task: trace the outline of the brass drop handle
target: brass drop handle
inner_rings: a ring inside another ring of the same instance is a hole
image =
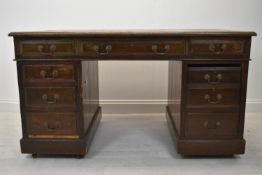
[[[170,46],[171,45],[167,44],[165,45],[164,46],[164,50],[161,52],[158,46],[159,45],[152,45],[152,50],[155,54],[160,55],[166,55],[164,54],[168,53],[169,49],[170,51]]]
[[[56,78],[58,75],[58,71],[57,70],[53,70],[51,74],[52,74],[52,78]]]
[[[208,129],[217,129],[220,125],[221,127],[221,123],[218,121],[214,123],[210,123],[207,121],[204,122],[204,127]]]
[[[225,52],[227,48],[227,44],[223,43],[224,44],[220,43],[216,43],[216,44],[213,43],[209,45],[209,50],[213,52],[218,55],[224,53]]]
[[[46,103],[51,104],[56,104],[59,98],[59,95],[58,94],[54,94],[53,98],[48,97],[48,95],[47,94],[43,94],[42,96],[42,100]]]
[[[210,84],[217,84],[222,81],[223,77],[223,75],[219,73],[219,75],[218,73],[215,77],[215,81],[214,79],[213,81],[210,74],[206,74],[204,75],[204,79]]]
[[[221,94],[217,94],[215,97],[214,99],[213,97],[213,101],[210,95],[209,94],[205,94],[204,97],[204,98],[208,103],[213,104],[217,104],[218,103],[222,100],[223,96]]]
[[[41,69],[40,74],[42,77],[47,79],[56,78],[58,75],[59,74],[57,70],[48,71],[42,70]]]
[[[55,130],[59,128],[60,128],[60,122],[56,122],[52,124],[48,123],[49,122],[44,122],[44,124],[43,124],[46,129],[51,130]]]
[[[45,45],[41,44],[37,46],[37,50],[40,52],[47,52],[45,53],[51,52],[55,52],[57,48],[56,45],[53,44],[49,45]]]
[[[44,46],[43,45],[39,45],[38,44],[37,49],[39,52],[43,52],[44,50]]]
[[[112,50],[112,45],[108,44],[109,45],[106,45],[104,49],[105,51],[106,52],[101,52],[101,49],[99,45],[94,45],[93,48],[97,54],[101,55],[105,55],[109,54]]]
[[[56,50],[56,45],[52,44],[49,46],[49,51],[51,52],[55,52]]]

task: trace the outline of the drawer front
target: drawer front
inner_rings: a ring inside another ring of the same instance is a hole
[[[185,135],[186,137],[197,138],[220,138],[234,137],[237,135],[238,131],[238,127],[239,117],[238,113],[221,113],[223,114],[215,113],[196,113],[194,114],[189,114],[187,115],[186,124]]]
[[[23,79],[26,81],[34,83],[35,82],[71,82],[75,81],[75,69],[73,64],[24,64],[22,70],[23,68]]]
[[[248,51],[246,49],[247,40],[229,40],[209,39],[204,40],[198,39],[192,39],[190,42],[190,53],[191,55],[208,56],[220,56],[218,55],[224,56],[228,55],[229,56],[236,56],[247,55]]]
[[[75,55],[75,42],[71,40],[30,40],[28,41],[23,41],[19,42],[19,50],[18,54],[19,56],[28,57],[44,57],[49,56],[47,57],[58,56],[71,56]]]
[[[27,87],[26,89],[25,87],[26,105],[28,107],[42,107],[50,109],[50,108],[54,107],[66,107],[72,107],[74,108],[76,104],[75,89],[74,87],[52,87],[48,88],[42,87],[44,88]]]
[[[53,134],[57,135],[58,134],[68,134],[72,135],[77,134],[76,114],[74,113],[61,113],[53,112],[55,113],[47,112],[27,112],[26,114],[27,132],[30,138],[31,137],[37,137],[38,134],[40,138],[45,136],[43,135],[49,136],[47,135],[51,136]]]
[[[111,42],[106,42],[81,41],[80,44],[80,51],[79,51],[81,55],[89,55],[94,56],[101,55],[142,55],[146,54],[158,56],[160,55],[164,56],[165,55],[185,55],[185,41],[181,40],[177,40],[179,41],[123,41],[119,42],[115,41]]]
[[[229,106],[239,106],[240,91],[236,88],[237,89],[190,89],[188,90],[187,101],[189,106],[192,107],[203,106],[210,107]]]
[[[215,65],[211,67],[205,66],[199,66],[201,67],[195,66],[189,66],[188,71],[188,82],[191,83],[201,83],[212,85],[227,83],[233,84],[232,83],[236,84],[240,84],[241,80],[241,70],[240,66],[217,66]]]

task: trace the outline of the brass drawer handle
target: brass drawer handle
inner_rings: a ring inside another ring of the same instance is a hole
[[[216,122],[211,124],[207,121],[204,122],[204,127],[208,129],[217,129],[220,125],[221,127],[221,123],[218,121]]]
[[[49,51],[51,52],[55,52],[56,50],[56,45],[52,44],[49,46]]]
[[[204,97],[204,98],[208,103],[212,104],[216,104],[220,102],[222,100],[223,96],[221,94],[217,94],[215,98],[213,98],[213,101],[210,95],[209,94],[205,94]]]
[[[48,95],[47,94],[43,94],[42,96],[42,100],[46,103],[51,104],[56,104],[59,98],[59,95],[58,94],[54,94],[53,98],[48,97]]]
[[[57,46],[53,44],[49,45],[43,45],[41,44],[37,46],[37,50],[42,53],[46,53],[55,52],[57,48],[55,47]]]
[[[210,74],[206,74],[205,73],[204,78],[209,84],[216,84],[220,83],[223,78],[223,75],[222,74],[218,74],[216,75],[214,80],[213,81]]]
[[[101,49],[102,48],[98,45],[94,45],[93,48],[97,54],[101,55],[105,55],[109,54],[112,50],[112,45],[109,44],[105,46],[104,49],[106,51],[102,52]]]
[[[38,44],[37,49],[39,52],[43,52],[44,50],[44,46],[43,45],[39,45]]]
[[[59,73],[58,72],[57,70],[48,71],[42,70],[41,69],[40,74],[42,77],[43,78],[48,79],[52,79],[57,77]]]
[[[61,124],[60,126],[61,123],[60,122],[56,122],[52,124],[48,123],[49,122],[44,122],[43,126],[47,129],[50,130],[58,130],[56,129],[60,128]]]
[[[165,44],[167,45],[164,45],[163,52],[159,51],[160,50],[158,46],[159,45],[152,45],[152,50],[155,54],[159,55],[163,55],[167,54],[170,49],[170,45],[169,44]]]
[[[209,49],[212,53],[213,52],[218,55],[221,54],[222,54],[226,51],[227,47],[227,44],[223,43],[217,43],[215,44],[213,43],[209,45]]]

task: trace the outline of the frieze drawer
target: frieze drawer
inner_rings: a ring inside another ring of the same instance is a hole
[[[180,55],[182,56],[186,54],[185,52],[186,52],[185,48],[186,48],[184,40],[176,40],[172,41],[119,41],[105,42],[101,41],[97,42],[91,41],[81,41],[79,45],[80,45],[80,55],[100,56],[121,55],[128,55],[139,56],[144,55],[161,56]]]
[[[218,39],[193,39],[191,40],[190,41],[190,55],[203,56],[247,56],[248,54],[248,48],[247,50],[248,41],[244,40],[224,39],[226,40]]]
[[[73,40],[26,40],[18,42],[17,55],[18,56],[29,58],[48,57],[53,57],[74,56],[76,48],[75,47],[75,41]]]

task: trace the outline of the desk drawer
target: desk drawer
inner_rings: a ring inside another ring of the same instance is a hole
[[[211,85],[224,84],[229,84],[227,83],[234,84],[240,84],[241,80],[241,69],[240,65],[218,65],[214,64],[212,65],[189,65],[188,70],[188,83],[202,83]]]
[[[76,117],[77,119],[76,113],[72,113],[44,112],[27,112],[26,114],[27,132],[29,136],[30,137],[34,138],[41,137],[41,138],[46,137],[50,137],[53,135],[65,134],[69,135],[73,135],[77,134],[77,130]]]
[[[75,108],[76,102],[75,92],[75,88],[73,87],[39,87],[41,88],[33,87],[27,87],[26,89],[25,87],[26,106],[29,107],[33,107],[46,108],[50,109],[52,108],[64,106],[65,109],[68,109],[65,107],[71,107]]]
[[[190,55],[203,56],[241,56],[247,55],[248,52],[246,48],[247,42],[246,40],[242,40],[226,39],[223,40],[219,39],[192,39],[190,42]]]
[[[235,137],[237,135],[238,129],[239,116],[238,113],[220,113],[222,114],[216,113],[196,113],[192,114],[188,114],[187,116],[186,123],[186,128],[185,133],[186,137],[195,138],[212,138],[212,139],[220,137],[221,138]]]
[[[81,41],[80,44],[80,51],[79,51],[81,55],[89,55],[94,56],[101,55],[99,56],[121,55],[145,55],[145,54],[149,55],[158,56],[163,55],[161,56],[170,55],[185,55],[185,41],[181,40],[169,41],[165,41],[160,41],[118,41],[106,42],[101,41],[97,42],[93,41]]]
[[[38,82],[74,82],[75,80],[75,75],[76,73],[74,65],[69,63],[43,63],[41,64],[37,63],[35,64],[27,64],[23,65],[23,78],[25,81],[33,83]]]
[[[72,40],[26,40],[24,41],[20,41],[18,44],[19,48],[18,46],[19,51],[16,53],[20,56],[25,57],[31,58],[30,57],[34,58],[39,57],[66,56],[71,56],[75,55],[75,50],[76,50],[75,46],[75,42]]]
[[[201,106],[211,107],[228,106],[239,106],[240,91],[238,88],[234,89],[233,88],[231,89],[188,89],[187,101],[189,106],[191,107],[194,106],[194,107]]]

